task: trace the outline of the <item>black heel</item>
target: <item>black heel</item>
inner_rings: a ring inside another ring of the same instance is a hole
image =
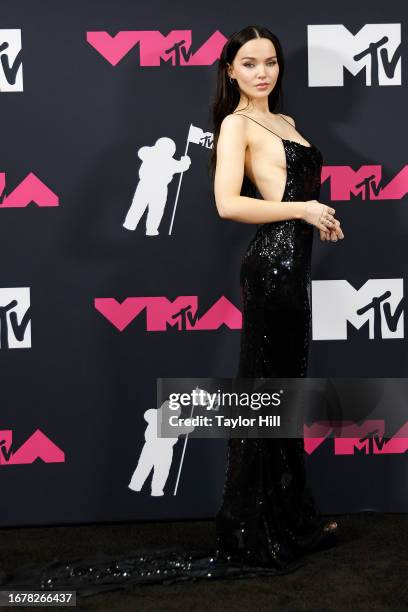
[[[323,524],[322,530],[320,538],[317,542],[310,550],[310,552],[315,552],[320,551],[327,550],[333,547],[337,544],[338,538],[338,533],[339,529],[336,521],[331,521]]]
[[[339,529],[337,521],[330,521],[323,526],[323,535],[320,541],[314,549],[316,551],[326,550],[332,548],[337,544],[338,539],[338,535]]]
[[[323,531],[326,533],[335,534],[338,532],[339,526],[338,528],[338,523],[335,521],[330,521],[323,526]]]

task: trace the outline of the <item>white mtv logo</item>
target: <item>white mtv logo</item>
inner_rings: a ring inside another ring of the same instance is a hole
[[[403,279],[370,279],[357,291],[347,280],[325,280],[312,282],[312,312],[313,340],[338,340],[347,339],[347,321],[358,330],[369,321],[369,338],[391,339],[404,337],[403,302]]]
[[[401,85],[401,24],[367,24],[355,34],[350,33],[343,24],[323,25],[308,25],[308,48],[309,86],[343,86],[344,68],[355,76],[361,71],[365,69],[366,85]]]
[[[22,54],[21,29],[0,29],[0,92],[19,92],[23,91],[22,58]]]
[[[31,348],[30,298],[30,287],[15,287],[13,288],[0,288],[0,349],[23,348]]]

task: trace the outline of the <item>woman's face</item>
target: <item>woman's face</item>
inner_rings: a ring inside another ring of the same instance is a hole
[[[255,38],[244,44],[238,51],[228,72],[229,76],[236,79],[239,89],[250,98],[260,98],[269,95],[276,83],[279,72],[275,47],[269,39],[263,38]],[[256,87],[262,83],[266,83],[266,87]]]

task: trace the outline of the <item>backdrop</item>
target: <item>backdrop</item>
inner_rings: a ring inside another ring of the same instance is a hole
[[[220,50],[231,33],[253,23],[268,27],[280,37],[286,60],[283,112],[294,117],[299,131],[323,152],[321,201],[334,205],[346,238],[338,244],[321,243],[315,233],[313,260],[313,335],[310,375],[317,377],[405,377],[407,370],[404,299],[407,255],[407,213],[404,208],[407,184],[405,120],[407,97],[404,75],[406,3],[399,1],[326,4],[317,1],[270,4],[264,0],[249,8],[244,1],[225,6],[211,0],[195,7],[187,2],[164,3],[131,0],[72,2],[3,0],[0,30],[0,123],[2,150],[0,174],[0,334],[1,384],[0,443],[1,525],[55,524],[83,522],[213,517],[219,505],[225,470],[225,440],[191,440],[186,448],[176,495],[175,486],[184,443],[181,437],[174,445],[171,463],[157,475],[165,494],[152,496],[152,470],[135,472],[145,445],[145,431],[156,407],[157,377],[233,377],[237,371],[241,321],[239,283],[239,261],[256,228],[218,217],[207,169],[212,142],[210,108]],[[323,512],[408,511],[407,448],[388,453],[375,440],[359,442],[351,454],[341,454],[330,435],[306,457],[310,481]],[[360,423],[362,437],[371,424]]]

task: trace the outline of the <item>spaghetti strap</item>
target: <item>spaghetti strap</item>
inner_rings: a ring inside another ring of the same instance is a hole
[[[305,145],[296,140],[286,139],[283,138],[265,126],[246,114],[240,113],[234,112],[236,113],[231,113],[234,114],[241,115],[246,117],[250,119],[262,127],[266,129],[272,133],[276,136],[283,142],[290,142],[295,143],[303,147],[308,148],[313,148],[312,142],[311,144],[309,140],[309,145]],[[294,126],[279,113],[280,118],[281,117],[293,128]],[[304,138],[301,133],[297,130],[296,130],[301,137]]]
[[[293,127],[294,127],[293,124],[292,124],[286,119],[285,118],[280,112],[279,115],[281,117],[289,124]]]
[[[274,132],[265,126],[254,119],[242,113],[232,113],[234,114],[241,115],[246,117],[250,119],[262,127],[263,127],[272,133],[283,141],[284,139]]]
[[[295,128],[299,135],[307,141],[309,142],[310,146],[309,146],[305,148],[309,148],[313,146],[310,140],[304,138],[304,137],[301,133],[297,128]],[[281,113],[279,113],[279,117],[280,115],[287,123],[291,125],[292,129],[294,127],[293,124],[292,124],[287,120],[285,118]],[[296,142],[298,141],[294,141],[292,142]],[[304,146],[306,145],[301,145]]]

